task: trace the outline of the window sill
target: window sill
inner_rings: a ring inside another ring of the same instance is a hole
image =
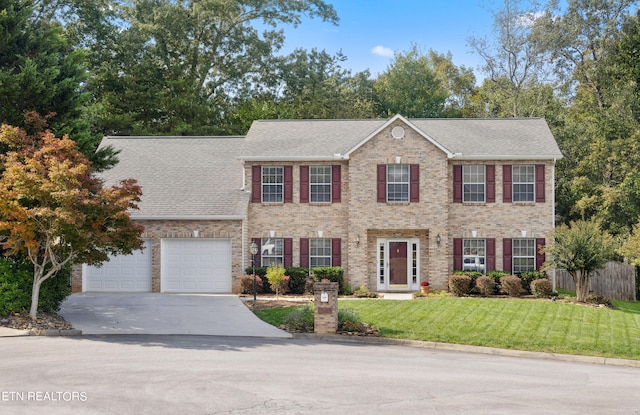
[[[387,205],[400,206],[409,205],[412,203],[407,201],[387,201],[386,203]]]
[[[538,203],[534,202],[512,202],[513,205],[518,206],[534,206]]]

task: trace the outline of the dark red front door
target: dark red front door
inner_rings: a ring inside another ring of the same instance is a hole
[[[408,242],[389,242],[389,251],[390,285],[407,285],[407,262]]]

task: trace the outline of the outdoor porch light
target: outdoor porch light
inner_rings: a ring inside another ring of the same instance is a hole
[[[359,246],[360,242],[360,237],[358,234],[356,237],[356,245]]]
[[[441,242],[441,237],[439,233],[436,236],[436,242],[439,246]]]
[[[255,261],[255,256],[258,252],[258,247],[257,245],[253,240],[250,246],[250,252],[252,256],[252,260],[253,280],[253,296],[254,304],[255,306],[256,298],[256,282]]]

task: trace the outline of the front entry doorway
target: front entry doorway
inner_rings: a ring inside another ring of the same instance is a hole
[[[419,239],[397,239],[379,238],[377,242],[378,252],[378,262],[377,289],[382,291],[393,290],[417,290],[419,286]]]

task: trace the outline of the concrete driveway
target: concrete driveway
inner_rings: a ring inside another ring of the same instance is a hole
[[[258,318],[234,295],[134,293],[77,293],[68,297],[62,305],[59,313],[77,329],[82,330],[83,334],[148,334],[233,336],[279,338],[292,338],[291,334],[273,327]]]

